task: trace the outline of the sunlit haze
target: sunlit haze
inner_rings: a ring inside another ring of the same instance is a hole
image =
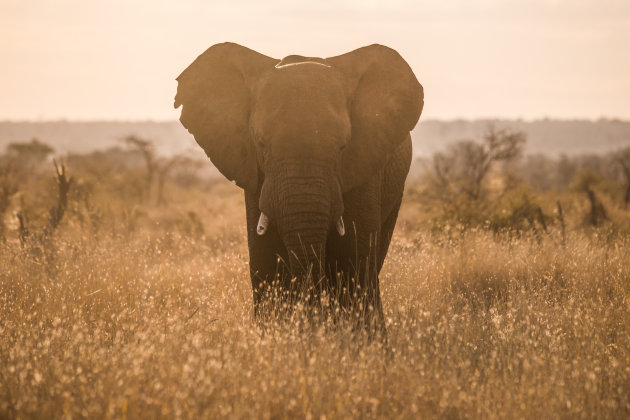
[[[233,41],[275,58],[296,54],[326,57],[341,54],[373,42],[395,47],[410,64],[425,89],[426,104],[422,119],[498,117],[503,118],[630,118],[630,3],[626,0],[501,0],[465,1],[324,1],[302,2],[293,0],[257,1],[149,1],[3,0],[0,4],[0,120],[81,119],[177,119],[180,113],[172,107],[177,75],[200,53],[217,42]]]

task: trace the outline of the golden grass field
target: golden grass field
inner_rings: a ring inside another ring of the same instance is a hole
[[[306,329],[295,326],[270,326],[264,333],[253,321],[241,190],[224,182],[201,191],[168,189],[169,206],[142,204],[124,207],[106,191],[96,195],[90,208],[71,196],[68,211],[49,246],[22,246],[16,236],[15,216],[6,214],[7,239],[0,247],[0,418],[405,418],[630,418],[630,236],[622,234],[611,236],[572,228],[563,247],[555,231],[539,240],[529,233],[505,237],[478,229],[437,233],[416,227],[420,212],[407,195],[380,282],[388,331],[388,343],[372,342],[344,327]],[[54,183],[48,176],[46,194],[27,196],[31,203],[54,201]]]

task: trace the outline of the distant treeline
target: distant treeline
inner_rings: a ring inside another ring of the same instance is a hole
[[[429,156],[436,152],[446,150],[449,145],[462,140],[479,138],[491,126],[498,128],[508,127],[524,132],[527,136],[528,140],[524,154],[542,154],[556,157],[562,155],[605,154],[630,146],[630,121],[603,119],[595,121],[581,120],[557,120],[547,119],[531,121],[513,120],[461,120],[443,121],[422,119],[413,133],[414,151],[417,156]],[[155,122],[151,121],[130,122],[116,121],[76,122],[62,121],[50,122],[0,122],[0,151],[10,143],[27,141],[34,138],[54,146],[57,153],[84,153],[96,150],[103,150],[119,144],[127,136],[131,134],[144,138],[153,139],[157,153],[162,155],[185,154],[191,157],[205,157],[201,149],[197,147],[192,136],[176,121]]]
[[[630,146],[630,121],[602,119],[596,121],[582,120],[563,120],[543,119],[534,121],[512,120],[464,120],[442,121],[430,120],[421,122],[414,131],[414,145],[416,154],[427,156],[439,151],[443,151],[449,145],[461,140],[479,139],[490,127],[501,128],[508,128],[525,133],[528,140],[523,154],[540,154],[555,157],[563,155],[573,156],[589,154],[606,154]]]
[[[411,230],[441,233],[455,229],[458,233],[468,229],[482,229],[509,235],[533,234],[540,243],[544,234],[553,235],[557,242],[566,244],[569,232],[598,231],[608,237],[630,234],[630,146],[605,153],[553,156],[531,154],[524,156],[528,140],[525,132],[513,129],[490,127],[478,138],[457,141],[428,157],[416,157],[407,183],[404,214],[402,225]],[[194,158],[181,154],[159,155],[153,139],[127,135],[116,146],[87,153],[59,153],[53,145],[37,140],[10,143],[0,154],[0,237],[18,238],[24,247],[28,238],[36,238],[39,243],[50,237],[63,218],[66,209],[81,220],[90,220],[96,230],[105,212],[118,212],[111,222],[133,227],[136,209],[162,209],[188,199],[205,200],[217,184],[228,185],[205,156]],[[50,184],[51,158],[56,156],[58,164],[54,163],[57,189]],[[187,217],[184,226],[197,225],[196,213]]]

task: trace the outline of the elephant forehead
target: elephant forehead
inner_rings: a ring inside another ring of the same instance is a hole
[[[292,63],[270,72],[261,81],[258,87],[256,97],[257,103],[263,106],[271,106],[286,105],[293,108],[301,104],[307,107],[316,107],[320,104],[327,106],[346,106],[347,99],[341,81],[336,73],[323,65],[310,63],[303,65],[299,63]]]
[[[297,130],[303,130],[308,127],[312,127],[321,131],[325,128],[342,134],[349,130],[350,122],[350,116],[345,98],[340,92],[330,91],[313,87],[295,86],[283,86],[277,89],[269,89],[256,100],[250,120],[256,129],[269,134],[276,131]]]
[[[312,132],[318,137],[331,137],[346,136],[350,125],[347,99],[341,84],[334,71],[319,65],[311,66],[302,66],[298,65],[278,70],[272,70],[261,82],[256,93],[252,112],[251,121],[254,130],[269,137],[282,138],[303,136],[308,132]]]

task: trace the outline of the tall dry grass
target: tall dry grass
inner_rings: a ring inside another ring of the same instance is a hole
[[[480,230],[439,236],[399,228],[380,279],[388,331],[388,345],[368,341],[344,327],[311,329],[287,326],[261,331],[253,321],[242,200],[236,188],[219,186],[209,194],[190,195],[165,209],[142,208],[114,215],[105,212],[96,231],[70,214],[56,233],[52,250],[24,249],[13,239],[0,246],[0,418],[215,418],[629,418],[630,407],[630,237],[599,238],[596,234],[572,232],[564,248],[553,237],[536,238],[525,235],[509,239]],[[186,215],[190,207],[202,219],[204,234],[192,229]]]

